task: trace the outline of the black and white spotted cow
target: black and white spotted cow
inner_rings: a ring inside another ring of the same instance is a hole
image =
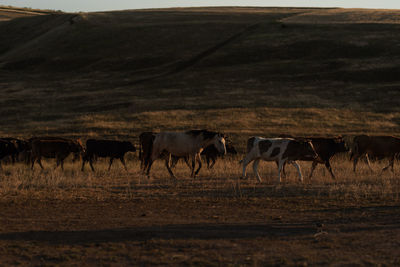
[[[261,183],[261,178],[258,172],[258,165],[261,159],[268,161],[274,161],[278,163],[278,172],[279,182],[281,182],[281,173],[283,165],[288,162],[294,165],[298,171],[299,175],[299,180],[303,182],[303,178],[300,167],[295,160],[313,159],[317,157],[317,155],[310,141],[301,141],[288,138],[274,138],[252,137],[248,139],[247,146],[247,153],[245,158],[241,162],[243,165],[243,170],[242,177],[246,178],[246,168],[249,163],[253,161],[253,169],[256,176]]]

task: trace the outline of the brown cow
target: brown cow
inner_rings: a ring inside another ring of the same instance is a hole
[[[31,150],[31,169],[33,169],[35,160],[37,161],[40,167],[43,169],[41,162],[41,157],[52,158],[56,158],[56,169],[61,163],[61,167],[63,170],[63,162],[66,157],[71,153],[79,154],[83,153],[84,150],[80,140],[69,140],[65,139],[61,140],[59,139],[49,140],[37,138],[31,138],[31,144],[30,142]]]
[[[330,160],[335,154],[343,152],[347,152],[349,150],[346,145],[344,140],[340,137],[330,138],[326,138],[309,137],[305,138],[294,138],[297,140],[310,141],[313,146],[315,151],[319,156],[315,159],[298,159],[300,160],[309,161],[313,161],[311,169],[309,176],[309,180],[311,178],[313,173],[315,169],[318,164],[324,164],[326,168],[329,172],[332,178],[335,179],[335,175],[333,173],[332,168],[330,164]],[[284,167],[283,169],[283,173],[285,176]]]
[[[136,150],[132,143],[128,141],[106,140],[88,139],[86,142],[86,151],[82,163],[82,167],[81,169],[83,172],[85,163],[88,161],[92,171],[94,171],[93,162],[94,157],[110,157],[108,172],[110,169],[113,161],[115,158],[119,158],[124,167],[126,171],[128,171],[125,163],[124,156],[128,151],[135,152]]]
[[[0,138],[0,140],[4,141],[9,142],[12,144],[14,148],[12,152],[8,155],[11,159],[11,162],[14,164],[17,159],[19,154],[28,150],[29,150],[29,142],[24,140],[19,139],[15,138],[8,137],[4,138]]]
[[[150,132],[144,132],[139,135],[139,158],[141,162],[141,169],[143,172],[147,169],[151,159],[152,148],[154,139],[155,139],[156,133]]]
[[[366,156],[367,158],[367,164],[371,171],[372,169],[369,163],[368,156],[373,157],[379,159],[389,158],[389,164],[381,170],[384,171],[391,167],[392,172],[394,172],[394,160],[396,156],[400,153],[400,138],[395,137],[391,136],[376,136],[360,135],[354,137],[354,143],[350,159],[353,160],[353,171],[356,172],[356,166],[358,161],[361,157]]]

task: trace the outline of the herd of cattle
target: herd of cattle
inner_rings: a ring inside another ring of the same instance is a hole
[[[242,177],[246,177],[246,166],[253,161],[253,171],[260,182],[261,180],[258,169],[259,160],[275,161],[277,165],[279,182],[281,178],[281,174],[285,175],[284,164],[289,163],[296,167],[300,180],[303,180],[300,167],[296,161],[313,161],[309,177],[310,179],[317,164],[324,164],[328,170],[332,178],[336,178],[329,161],[337,153],[350,152],[350,158],[353,162],[353,171],[355,172],[358,161],[363,158],[370,169],[369,159],[389,159],[389,164],[382,170],[387,170],[390,166],[393,173],[394,160],[400,154],[400,139],[392,136],[377,136],[359,135],[352,137],[316,138],[312,137],[308,138],[280,137],[274,138],[252,137],[248,139],[246,155],[240,162],[242,166]],[[141,162],[141,170],[149,176],[153,162],[158,159],[164,159],[166,167],[171,176],[175,177],[172,170],[179,159],[183,159],[191,170],[191,177],[195,177],[200,171],[202,165],[201,156],[205,157],[208,168],[212,168],[218,157],[227,153],[238,154],[234,147],[223,134],[206,130],[192,130],[184,132],[163,132],[159,133],[145,132],[139,135],[139,158]],[[0,138],[0,159],[8,158],[14,163],[22,154],[24,159],[33,169],[36,161],[43,170],[41,158],[56,158],[56,169],[60,164],[62,169],[64,160],[73,153],[73,160],[82,159],[81,171],[84,171],[85,163],[89,162],[90,168],[94,171],[93,163],[99,157],[109,157],[109,171],[114,159],[119,159],[127,171],[124,156],[127,152],[135,152],[136,148],[131,142],[127,141],[88,139],[85,147],[79,139],[75,140],[59,137],[34,137],[27,140],[23,140],[15,138]],[[198,169],[194,170],[198,162]]]

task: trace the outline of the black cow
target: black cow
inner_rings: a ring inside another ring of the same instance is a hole
[[[309,177],[310,179],[315,169],[318,164],[324,164],[328,170],[332,178],[335,179],[335,175],[333,173],[332,168],[330,164],[330,160],[335,154],[349,151],[348,147],[346,146],[345,142],[342,137],[328,138],[321,138],[311,137],[307,138],[294,138],[297,140],[307,140],[311,142],[318,157],[314,159],[298,159],[300,160],[309,161],[313,161]]]
[[[4,158],[5,157],[14,155],[17,151],[15,145],[12,143],[8,141],[4,140],[0,140],[0,160]],[[1,164],[0,167],[1,169]]]
[[[113,160],[116,158],[120,159],[121,162],[127,172],[127,169],[124,158],[125,153],[129,151],[134,152],[136,151],[136,149],[131,142],[125,141],[104,140],[88,139],[86,142],[86,151],[82,163],[82,167],[81,169],[83,172],[85,163],[88,161],[93,172],[94,171],[93,162],[94,157],[110,157],[108,172],[110,170]]]
[[[29,150],[29,142],[24,140],[19,139],[10,137],[5,137],[7,138],[0,138],[0,140],[4,141],[9,142],[13,145],[15,149],[13,149],[12,153],[9,155],[8,155],[11,159],[13,165],[18,158],[19,153],[25,152]]]

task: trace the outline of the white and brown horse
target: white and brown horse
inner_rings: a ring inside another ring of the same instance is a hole
[[[161,156],[165,152],[178,157],[190,157],[192,161],[192,168],[191,177],[195,177],[199,172],[202,166],[200,154],[204,148],[210,145],[214,145],[221,154],[226,154],[225,140],[223,135],[219,133],[205,130],[192,130],[185,132],[163,132],[156,134],[153,144],[151,159],[148,165],[147,174],[149,176],[152,163]],[[166,166],[171,176],[175,177],[169,165],[169,161],[166,161]],[[195,162],[198,161],[199,166],[195,172]]]

